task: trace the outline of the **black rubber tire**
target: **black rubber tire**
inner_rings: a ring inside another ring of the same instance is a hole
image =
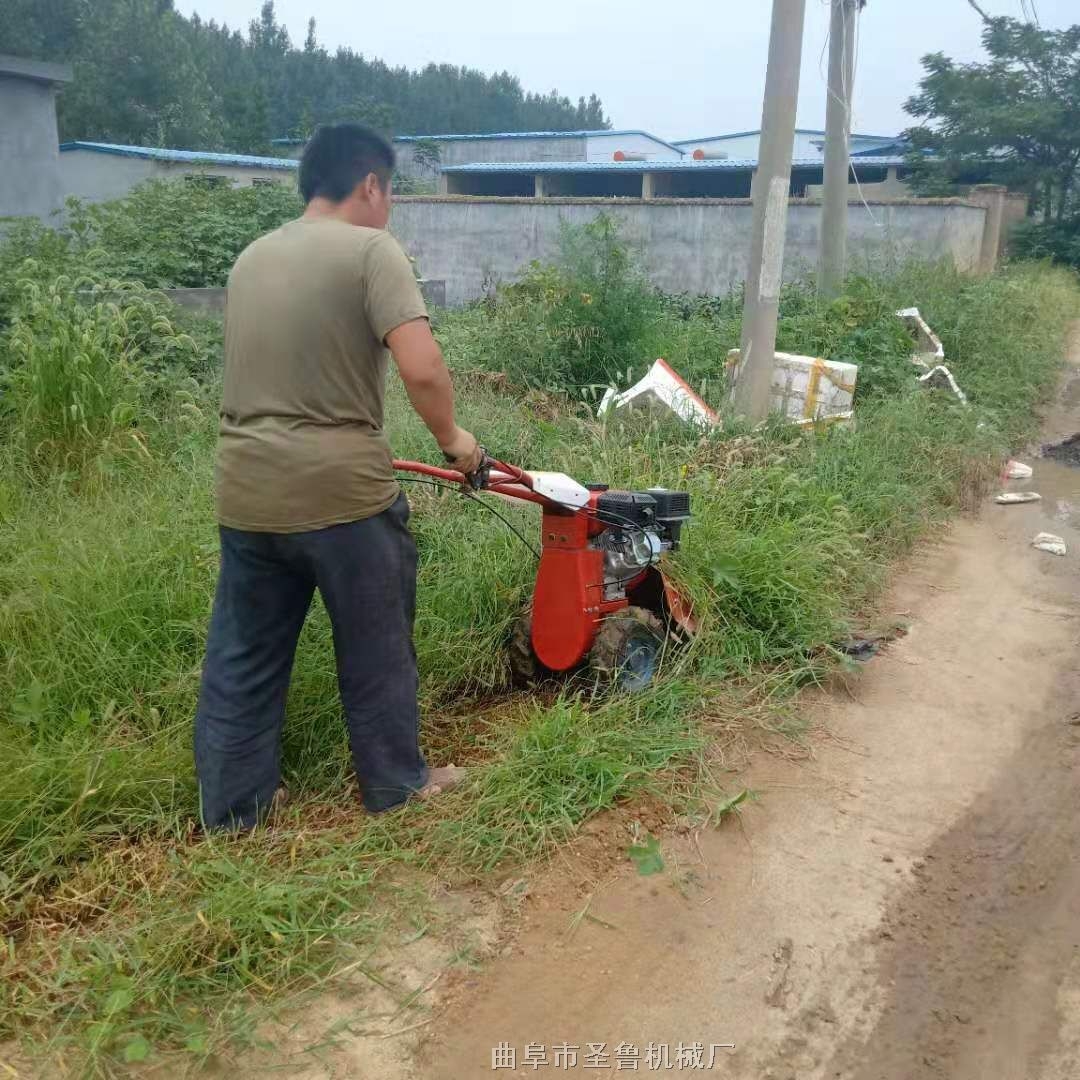
[[[651,683],[664,644],[665,634],[663,624],[655,614],[643,608],[631,606],[606,618],[601,625],[589,655],[589,665],[600,682],[616,690],[633,693],[642,690]]]
[[[508,658],[513,682],[518,686],[527,687],[536,685],[551,677],[552,672],[540,662],[533,649],[531,638],[532,612],[526,612],[515,621],[511,634],[508,650]]]

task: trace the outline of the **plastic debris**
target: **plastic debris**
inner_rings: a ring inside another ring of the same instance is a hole
[[[610,411],[626,407],[657,406],[668,409],[683,421],[705,428],[717,424],[719,419],[715,411],[662,359],[657,359],[644,377],[627,390],[620,392],[613,388],[607,389],[600,403],[597,415],[601,418]]]
[[[1033,470],[1031,466],[1015,460],[1010,459],[1006,464],[1004,472],[1004,477],[1010,480],[1027,479],[1033,477]]]
[[[922,317],[917,306],[898,310],[895,315],[900,318],[911,333],[916,345],[916,350],[911,359],[917,366],[928,369],[939,365],[945,358],[943,344]]]
[[[1040,501],[1042,497],[1039,493],[1030,491],[1024,492],[1007,492],[999,494],[995,498],[995,502],[999,504],[1006,505],[1028,503]]]
[[[956,381],[950,370],[944,363],[945,356],[943,344],[923,318],[917,307],[903,308],[895,313],[901,319],[911,334],[917,350],[911,356],[912,363],[927,372],[918,379],[923,384],[952,392],[962,404],[967,404],[966,396]]]
[[[1067,549],[1064,539],[1054,534],[1042,532],[1035,536],[1031,545],[1037,549],[1059,556],[1066,556]]]
[[[906,620],[898,618],[878,633],[865,635],[856,635],[835,645],[836,650],[856,661],[864,662],[873,658],[888,644],[906,636],[910,631],[910,625]]]
[[[962,404],[967,404],[966,396],[957,383],[949,368],[944,365],[937,365],[919,378],[920,383],[937,388],[951,391]]]
[[[858,367],[854,364],[776,351],[771,386],[771,408],[797,424],[807,425],[851,420]],[[733,349],[728,353],[727,366],[733,378],[737,378],[741,355],[740,349]]]
[[[838,644],[837,650],[855,661],[867,662],[879,653],[882,644],[880,639],[855,638]]]

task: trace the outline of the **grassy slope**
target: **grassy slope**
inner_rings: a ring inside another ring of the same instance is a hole
[[[462,418],[505,458],[619,484],[684,486],[693,493],[696,516],[675,567],[703,615],[703,634],[654,691],[633,700],[516,700],[470,713],[469,694],[486,702],[505,689],[500,644],[531,583],[531,556],[496,520],[457,498],[419,489],[414,498],[422,568],[417,635],[429,747],[487,765],[461,797],[371,822],[355,812],[325,619],[318,613],[304,634],[290,701],[284,760],[301,804],[293,820],[267,834],[243,841],[202,840],[191,833],[196,797],[190,759],[190,724],[216,557],[209,498],[213,389],[149,440],[149,455],[106,452],[83,468],[35,476],[5,468],[0,491],[0,907],[10,935],[0,992],[0,1031],[48,1035],[55,1051],[74,1045],[104,1072],[120,1059],[184,1048],[198,1059],[246,1028],[248,996],[311,982],[373,940],[388,917],[389,869],[401,865],[482,873],[498,863],[541,855],[595,810],[647,790],[677,802],[689,796],[696,759],[725,703],[784,692],[828,664],[827,645],[870,600],[890,559],[951,511],[1033,423],[1033,407],[1053,384],[1066,319],[1076,310],[1076,286],[1065,273],[1022,267],[979,283],[916,267],[884,282],[856,284],[853,301],[825,311],[796,296],[781,336],[788,347],[841,353],[855,332],[880,329],[888,312],[916,300],[941,335],[956,375],[977,403],[971,411],[917,391],[864,401],[856,429],[803,439],[778,430],[751,439],[729,432],[704,441],[677,429],[630,422],[602,428],[580,410],[561,411],[469,381]],[[500,363],[476,343],[486,317],[472,311],[443,324],[452,359],[469,368]],[[398,453],[431,458],[428,438],[395,392],[390,420]],[[686,332],[696,342],[732,332],[724,315]],[[897,374],[882,362],[882,383]],[[663,324],[678,338],[678,319]]]

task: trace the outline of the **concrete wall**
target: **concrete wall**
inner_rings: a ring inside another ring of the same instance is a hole
[[[551,260],[557,253],[560,223],[583,224],[603,212],[618,220],[629,244],[636,250],[652,282],[666,291],[721,295],[745,278],[750,244],[751,208],[749,201],[687,200],[634,201],[435,198],[405,198],[396,202],[390,228],[417,262],[424,277],[446,280],[447,303],[453,306],[481,297],[497,283],[515,279],[533,260]],[[965,271],[978,266],[986,210],[957,200],[920,200],[874,204],[849,213],[849,246],[851,263],[915,256],[928,259],[948,258]],[[789,211],[785,273],[791,280],[817,265],[821,206],[815,203],[793,202]]]
[[[257,180],[296,184],[296,170],[261,169],[255,168],[156,161],[152,159],[105,153],[84,149],[71,149],[59,153],[60,182],[63,197],[73,195],[90,202],[121,198],[138,184],[150,178],[172,179],[184,176],[201,174],[225,176],[236,186],[248,186]]]
[[[175,179],[183,176],[202,175],[223,176],[229,179],[233,186],[251,186],[256,183],[269,182],[297,185],[298,170],[265,169],[254,167],[211,165],[194,165],[187,163],[155,162],[154,176],[166,179]]]
[[[226,307],[227,291],[226,287],[205,287],[201,288],[169,288],[161,290],[169,299],[179,306],[209,316],[223,315]],[[423,280],[418,283],[425,301],[431,307],[446,307],[446,297],[445,282],[434,280]]]
[[[62,192],[64,198],[74,196],[89,202],[103,201],[125,196],[134,186],[154,176],[154,165],[152,160],[94,152],[87,150],[67,150],[59,154]]]
[[[36,216],[44,218],[60,207],[62,201],[58,159],[58,141],[54,86],[48,82],[0,73],[0,216]]]

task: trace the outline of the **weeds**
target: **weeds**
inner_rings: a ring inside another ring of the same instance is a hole
[[[722,324],[702,313],[676,309],[648,285],[608,217],[601,215],[585,226],[562,230],[558,264],[534,264],[522,277],[470,311],[442,318],[439,333],[462,367],[477,367],[504,373],[517,384],[591,400],[605,385],[626,379],[661,355],[695,380],[713,378],[720,389],[725,351]]]
[[[173,326],[171,305],[139,285],[58,276],[46,284],[30,279],[19,281],[7,338],[8,363],[0,372],[3,412],[16,435],[26,462],[50,467],[107,446],[148,454],[145,441],[148,430],[171,418],[170,396],[178,389],[174,378],[201,370],[201,353],[196,341]]]
[[[786,347],[860,362],[858,424],[809,436],[776,424],[754,434],[727,428],[708,435],[634,416],[596,423],[581,388],[662,354],[719,394],[725,353],[738,339],[738,302],[655,297],[631,271],[613,236],[598,225],[590,246],[484,305],[442,317],[439,328],[453,367],[474,373],[462,383],[462,420],[504,459],[624,486],[663,484],[691,491],[695,516],[672,570],[692,596],[703,628],[693,645],[667,661],[666,678],[640,698],[595,698],[579,686],[551,699],[509,697],[502,642],[531,589],[534,556],[498,521],[451,493],[410,487],[421,563],[417,643],[426,713],[424,742],[438,757],[485,765],[459,794],[385,818],[364,818],[354,797],[325,614],[316,609],[300,642],[282,756],[296,804],[274,828],[237,841],[199,836],[189,733],[217,559],[210,497],[217,393],[214,332],[184,333],[146,291],[101,285],[89,295],[40,264],[26,288],[12,289],[0,442],[0,916],[7,938],[0,989],[0,1035],[25,1037],[41,1053],[105,1076],[139,1060],[200,1062],[254,1037],[254,1006],[353,966],[378,981],[371,945],[392,923],[392,908],[418,902],[397,890],[403,867],[458,878],[544,855],[598,810],[644,795],[678,807],[699,796],[715,732],[733,739],[749,715],[780,728],[775,703],[830,669],[830,648],[873,599],[889,561],[976,493],[1002,455],[1027,433],[1058,368],[1064,323],[1076,310],[1076,288],[1066,273],[1024,266],[978,281],[926,266],[852,281],[844,300],[824,306],[803,289],[786,290],[780,340]],[[908,349],[890,313],[917,302],[939,334],[973,408],[913,387]],[[388,427],[401,456],[429,459],[434,447],[396,384],[388,401]],[[536,515],[512,506],[504,510],[531,537]]]

